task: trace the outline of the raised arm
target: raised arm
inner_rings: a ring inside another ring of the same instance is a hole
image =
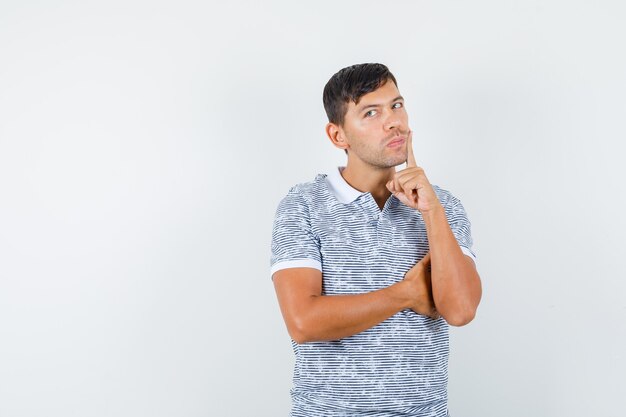
[[[375,326],[403,309],[412,308],[416,313],[436,317],[430,284],[430,277],[427,270],[427,260],[423,260],[409,270],[402,281],[382,289],[357,295],[322,295],[322,272],[314,268],[291,268],[279,270],[273,274],[273,280],[281,311],[291,338],[297,343],[335,340],[356,334]]]
[[[421,167],[417,166],[412,147],[412,133],[410,131],[407,142],[407,165],[405,169],[397,172],[392,180],[387,183],[387,188],[404,204],[420,211],[425,222],[430,250],[433,299],[438,312],[443,316],[450,325],[461,326],[470,322],[475,316],[482,293],[480,278],[472,259],[463,253],[450,227],[445,211],[434,190]]]
[[[473,260],[463,253],[449,225],[444,209],[440,206],[424,215],[430,248],[433,297],[438,310],[448,323],[455,326],[462,326],[472,321],[475,316],[481,297],[482,292],[480,279]]]

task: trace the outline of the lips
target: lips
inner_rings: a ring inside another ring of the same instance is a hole
[[[393,146],[398,146],[404,143],[406,139],[403,137],[397,137],[393,139],[386,145],[388,146],[395,147]]]

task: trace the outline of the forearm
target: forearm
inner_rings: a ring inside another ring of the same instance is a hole
[[[364,294],[350,295],[311,296],[309,300],[299,307],[299,311],[290,330],[292,338],[298,343],[334,340],[354,335],[375,326],[398,312],[409,307],[412,301],[404,294],[401,281],[388,287]]]
[[[431,276],[433,299],[438,312],[452,325],[460,326],[466,324],[473,319],[481,297],[481,288],[480,279],[472,262],[463,253],[449,225],[443,207],[439,206],[430,211],[422,214],[426,225],[431,257]]]

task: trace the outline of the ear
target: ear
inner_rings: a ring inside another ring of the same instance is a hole
[[[328,137],[334,146],[340,149],[346,150],[350,147],[346,140],[345,133],[341,127],[333,123],[329,122],[326,126],[325,130]]]

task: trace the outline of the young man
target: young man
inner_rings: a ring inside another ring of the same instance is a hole
[[[342,69],[331,77],[324,89],[323,100],[329,120],[325,130],[333,145],[347,153],[347,164],[327,174],[318,174],[313,181],[293,186],[280,203],[275,216],[272,240],[271,272],[279,303],[296,355],[291,416],[447,416],[448,325],[463,326],[474,318],[481,296],[481,282],[475,267],[470,225],[461,202],[448,191],[431,184],[415,160],[407,114],[394,76],[382,64],[360,64]],[[406,162],[406,167],[397,171],[395,167]]]

